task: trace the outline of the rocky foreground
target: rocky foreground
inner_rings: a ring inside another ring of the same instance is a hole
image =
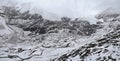
[[[119,31],[108,33],[110,34],[105,35],[106,37],[100,39],[95,41],[88,44],[84,44],[86,45],[80,47],[77,49],[75,49],[68,53],[64,54],[63,55],[59,57],[54,59],[53,61],[75,61],[73,60],[80,61],[119,61],[120,60],[119,56],[120,58],[120,51],[119,53],[120,47],[120,40],[119,42],[120,34],[120,30],[117,30]]]

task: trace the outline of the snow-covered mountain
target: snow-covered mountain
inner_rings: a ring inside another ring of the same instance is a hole
[[[108,9],[100,13],[95,17],[86,17],[70,18],[66,16],[67,17],[61,17],[54,13],[49,11],[50,10],[47,11],[42,8],[39,8],[32,5],[26,1],[24,4],[23,2],[18,4],[14,3],[12,6],[11,4],[5,5],[6,6],[0,8],[0,61],[120,61],[120,51],[119,53],[120,47],[120,11],[115,9]],[[74,0],[70,0],[71,4],[73,1]],[[56,20],[57,21],[52,21],[52,19]],[[60,0],[63,1],[64,3],[64,0]],[[107,1],[102,1],[105,2]],[[16,6],[13,5],[15,4]],[[24,0],[20,0],[22,1]],[[32,0],[28,0],[30,1]],[[17,9],[16,7],[17,5]]]

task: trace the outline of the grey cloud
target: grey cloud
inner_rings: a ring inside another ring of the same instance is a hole
[[[24,3],[31,2],[31,4],[35,7],[37,7],[46,11],[57,14],[57,15],[62,16],[77,17],[86,16],[95,15],[101,11],[103,10],[111,7],[116,8],[120,8],[120,3],[119,5],[120,0],[15,0],[23,3],[24,1]]]

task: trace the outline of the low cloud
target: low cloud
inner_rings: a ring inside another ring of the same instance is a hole
[[[119,5],[120,0],[14,0],[19,2],[22,3],[31,3],[32,6],[35,7],[42,9],[48,12],[54,13],[59,16],[63,16],[74,17],[80,17],[93,16],[105,9],[113,7],[111,8],[120,8],[120,3]],[[7,1],[9,0],[5,0]]]

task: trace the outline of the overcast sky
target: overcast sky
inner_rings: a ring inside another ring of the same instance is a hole
[[[88,16],[92,15],[91,16],[95,15],[105,9],[110,8],[120,8],[120,0],[15,0],[18,1],[21,3],[24,3],[29,4],[29,3],[34,7],[35,7],[45,10],[45,11],[53,13],[59,16],[63,16],[74,17],[84,17]],[[3,0],[2,0],[0,0],[1,4]],[[3,1],[11,1],[9,0],[5,0]]]

